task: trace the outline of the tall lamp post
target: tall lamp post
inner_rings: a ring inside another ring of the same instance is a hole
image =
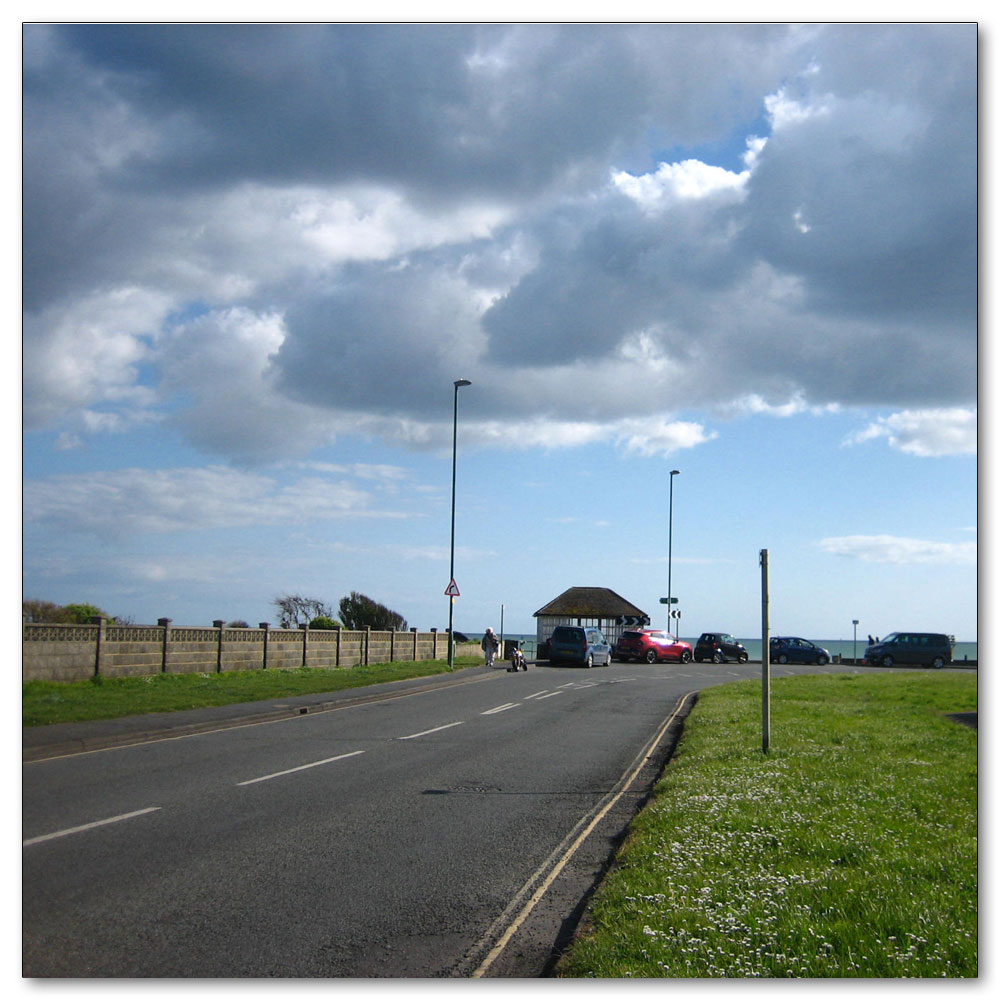
[[[457,433],[458,389],[472,384],[468,379],[459,379],[454,382],[453,441],[452,493],[451,514],[450,571],[449,596],[448,658],[448,671],[454,670],[454,637],[453,626],[454,604],[455,597],[451,591],[458,588],[454,587],[455,575],[455,507],[457,456]]]
[[[670,627],[673,609],[672,590],[672,531],[673,487],[674,477],[680,473],[680,470],[670,470],[669,501],[668,542],[668,591],[667,595],[668,613],[668,632],[671,631]]]
[[[854,628],[853,653],[853,660],[854,664],[857,664],[857,627],[860,621],[856,619],[852,621]]]

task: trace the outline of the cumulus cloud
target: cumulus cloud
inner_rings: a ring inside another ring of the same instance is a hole
[[[873,563],[887,563],[900,565],[915,564],[944,564],[965,565],[976,564],[977,548],[974,542],[949,543],[885,535],[857,535],[821,539],[819,544],[827,553]]]
[[[903,452],[921,457],[938,457],[948,455],[975,454],[977,449],[977,410],[970,408],[944,408],[898,412],[878,419],[846,440],[846,445],[861,444],[872,440],[885,439],[890,446]]]
[[[976,393],[976,28],[971,25],[619,25],[27,25],[24,34],[24,390],[26,427],[55,429],[64,445],[143,421],[165,420],[201,451],[245,463],[308,451],[343,434],[368,434],[415,448],[439,448],[447,440],[451,381],[467,376],[481,389],[463,402],[472,439],[554,447],[604,439],[636,455],[663,455],[710,440],[712,416],[880,406],[908,414],[968,408]],[[868,430],[915,454],[937,454],[967,438],[953,420],[952,441],[888,417]]]

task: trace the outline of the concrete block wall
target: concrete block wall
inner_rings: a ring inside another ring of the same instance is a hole
[[[102,629],[99,669],[96,663],[96,650],[92,657],[90,677],[99,671],[102,676],[113,677],[144,676],[161,672],[163,665],[164,635],[162,626],[111,626],[103,625]]]
[[[57,625],[35,625],[25,624],[22,648],[22,677],[25,682],[36,679],[55,680],[74,680],[93,676],[95,664],[95,650],[98,627],[94,625],[69,626]]]
[[[269,623],[261,623],[259,628],[228,628],[219,620],[211,627],[174,627],[170,619],[161,619],[157,626],[118,626],[99,619],[90,625],[23,624],[22,680],[84,680],[98,675],[108,677],[147,676],[159,673],[208,673],[232,670],[318,668],[347,668],[366,663],[447,658],[448,645],[446,633],[287,629],[271,629]],[[477,643],[455,644],[456,656],[482,655]]]

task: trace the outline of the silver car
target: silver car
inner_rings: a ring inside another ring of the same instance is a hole
[[[595,627],[571,626],[556,626],[549,641],[549,660],[551,664],[566,662],[580,663],[587,667],[610,664],[612,647],[607,641],[600,630]]]

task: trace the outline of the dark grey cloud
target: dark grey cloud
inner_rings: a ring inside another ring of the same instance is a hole
[[[469,403],[470,419],[552,422],[569,441],[574,421],[602,421],[636,439],[672,437],[663,423],[752,396],[773,405],[873,404],[911,408],[973,403],[976,367],[976,29],[974,25],[63,25],[24,29],[24,270],[26,411],[33,425],[69,427],[100,406],[137,421],[159,406],[199,449],[244,460],[272,456],[299,427],[304,449],[358,426],[433,444],[441,417],[441,387],[461,375],[499,387]],[[140,364],[161,380],[137,393]]]
[[[53,33],[53,56],[41,65],[28,65],[25,74],[25,97],[47,105],[82,77],[93,91],[98,80],[107,105],[122,101],[155,130],[158,139],[126,160],[115,181],[124,188],[214,186],[244,179],[374,180],[405,184],[436,201],[446,183],[449,195],[497,190],[524,195],[584,169],[583,181],[605,172],[609,155],[631,154],[647,164],[649,137],[666,146],[716,139],[723,130],[757,115],[760,92],[776,82],[778,69],[768,46],[787,32],[783,27],[511,25],[69,25],[54,29],[28,28]],[[742,69],[739,84],[719,75],[741,50],[754,62]],[[52,61],[66,60],[53,80]]]

